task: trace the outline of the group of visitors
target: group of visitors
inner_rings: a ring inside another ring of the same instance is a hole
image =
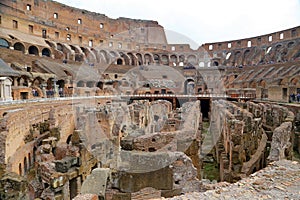
[[[300,93],[294,94],[293,92],[290,96],[290,101],[288,102],[300,102]]]

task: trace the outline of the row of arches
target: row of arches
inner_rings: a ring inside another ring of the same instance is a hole
[[[39,56],[39,55],[49,57],[51,57],[51,53],[52,54],[50,49],[46,47],[40,48],[34,45],[26,45],[23,43],[18,41],[13,44],[11,44],[6,40],[2,38],[0,38],[0,48],[8,48],[6,49],[12,48],[17,51],[21,51],[22,53],[27,54]]]
[[[23,158],[23,162],[20,162],[18,168],[20,177],[21,176],[25,176],[28,172],[29,170],[32,166],[34,162],[34,157],[31,156],[31,153],[29,153]]]
[[[299,40],[294,40],[292,41],[287,41],[274,44],[270,46],[261,46],[251,47],[243,49],[237,49],[226,52],[221,52],[217,53],[217,57],[221,60],[218,64],[222,64],[228,66],[248,66],[265,64],[269,64],[281,62],[285,62],[291,60],[299,59],[300,55],[296,53],[300,51],[299,44]]]

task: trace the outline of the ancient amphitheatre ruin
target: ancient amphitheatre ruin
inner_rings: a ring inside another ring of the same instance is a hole
[[[193,51],[188,44],[168,44],[164,28],[157,21],[123,18],[113,19],[101,14],[68,6],[51,0],[1,0],[0,5],[0,157],[0,199],[42,199],[46,200],[91,199],[121,200],[167,199],[299,199],[300,173],[299,155],[300,151],[300,95],[300,68],[300,26],[250,38],[203,44]]]

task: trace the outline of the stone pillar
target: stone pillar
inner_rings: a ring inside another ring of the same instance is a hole
[[[18,83],[17,78],[19,77],[15,77],[13,78],[14,86],[17,87],[18,85]]]
[[[76,189],[78,193],[79,194],[81,190],[81,176],[78,176],[76,179],[76,183],[77,189]]]
[[[68,181],[64,184],[63,189],[63,199],[65,200],[69,200],[70,198],[69,182],[70,181]]]

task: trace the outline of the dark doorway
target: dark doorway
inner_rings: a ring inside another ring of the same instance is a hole
[[[21,92],[21,94],[20,92],[21,100],[28,99],[28,92]]]
[[[74,178],[70,180],[69,183],[70,198],[71,199],[75,198],[77,196],[78,192],[77,187],[78,189],[77,184],[77,180],[78,179]]]
[[[210,105],[210,99],[201,99],[200,103],[202,116],[204,120],[205,118],[208,119],[209,119]]]

